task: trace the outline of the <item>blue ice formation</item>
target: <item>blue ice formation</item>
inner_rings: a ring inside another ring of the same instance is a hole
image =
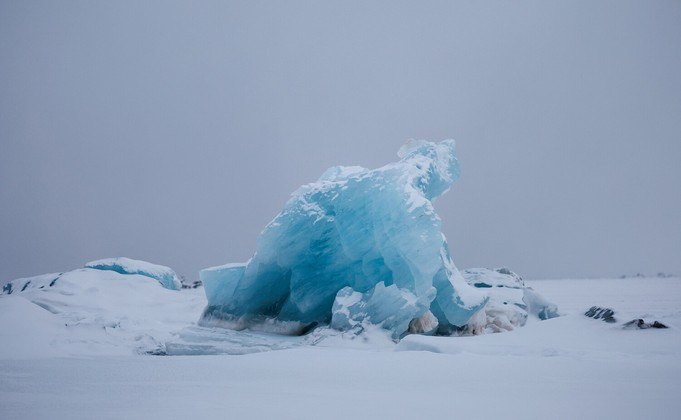
[[[331,327],[341,330],[350,330],[367,322],[380,325],[384,328],[393,331],[394,338],[398,338],[405,332],[417,332],[427,334],[435,333],[438,326],[437,320],[428,310],[434,294],[427,294],[418,298],[410,292],[399,288],[394,284],[387,286],[382,281],[366,293],[355,292],[350,286],[342,288],[337,294],[332,307]]]
[[[200,276],[205,288],[208,304],[200,320],[203,325],[219,323],[236,328],[249,328],[267,321],[287,321],[291,328],[288,333],[299,333],[316,324],[328,324],[339,329],[348,329],[362,323],[376,324],[388,329],[396,339],[409,332],[422,333],[464,325],[487,302],[486,293],[467,284],[451,260],[446,241],[440,230],[441,222],[430,201],[446,192],[460,174],[453,139],[440,142],[411,141],[398,151],[399,161],[374,170],[339,166],[328,169],[318,181],[301,187],[294,193],[281,212],[265,228],[257,240],[257,251],[247,263],[226,265],[202,270]]]
[[[477,288],[488,291],[489,301],[481,313],[485,316],[477,321],[477,325],[469,325],[469,328],[494,332],[507,331],[525,325],[529,314],[541,320],[545,320],[559,316],[557,306],[544,298],[530,287],[526,286],[523,280],[520,276],[506,268],[500,268],[493,270],[484,268],[464,269],[461,274],[469,284]]]
[[[164,287],[171,290],[181,290],[181,283],[176,273],[169,267],[154,264],[144,261],[136,260],[124,257],[118,257],[116,258],[109,258],[93,261],[86,264],[85,268],[114,271],[121,274],[136,274],[156,279]]]

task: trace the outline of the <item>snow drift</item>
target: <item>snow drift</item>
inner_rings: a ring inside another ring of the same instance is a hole
[[[494,270],[484,268],[464,269],[462,275],[470,285],[487,291],[489,300],[480,314],[467,327],[468,331],[473,333],[510,331],[517,327],[523,327],[530,315],[540,320],[550,319],[559,316],[557,306],[546,299],[531,288],[527,286],[520,276],[506,268],[501,268]]]
[[[171,269],[142,261],[119,258],[86,264],[101,268],[81,268],[66,272],[49,274],[13,280],[5,285],[0,296],[0,317],[6,322],[0,330],[0,357],[11,358],[62,356],[85,354],[96,354],[125,355],[139,353],[155,353],[164,349],[165,342],[173,337],[174,333],[194,324],[206,302],[200,289],[178,291],[167,288],[155,277],[166,273],[170,279]],[[110,265],[104,261],[117,261],[116,269],[99,269]],[[122,273],[118,271],[123,263],[126,268]]]

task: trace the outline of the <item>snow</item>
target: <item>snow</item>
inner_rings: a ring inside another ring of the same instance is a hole
[[[0,295],[0,318],[5,326],[0,330],[0,357],[13,359],[31,357],[38,353],[45,357],[102,354],[123,355],[150,352],[164,345],[165,341],[171,338],[171,333],[196,323],[199,313],[205,302],[202,289],[190,289],[179,292],[161,287],[156,279],[142,275],[121,274],[115,271],[85,268],[63,273],[59,273],[18,280],[9,283],[19,285],[31,281],[28,287],[17,288],[10,294]],[[49,342],[48,346],[30,346],[22,344],[23,334],[38,337]]]
[[[26,358],[30,359],[53,356],[57,353],[54,348],[55,340],[58,336],[67,334],[66,327],[63,322],[41,307],[23,298],[17,299],[4,299],[0,301],[2,325],[0,332],[0,358],[9,359]]]
[[[562,316],[542,321],[530,316],[525,326],[508,332],[462,337],[409,335],[396,344],[382,329],[369,327],[361,336],[321,328],[303,337],[280,336],[251,331],[241,332],[196,326],[205,300],[200,290],[168,291],[149,278],[125,276],[114,272],[84,269],[67,274],[51,288],[33,289],[0,297],[0,419],[54,419],[157,419],[202,417],[308,419],[482,418],[565,419],[584,418],[677,419],[681,408],[681,278],[528,280],[524,282],[559,306]],[[169,358],[140,354],[131,338],[143,331],[160,343],[164,338]],[[582,315],[593,305],[614,308],[617,322],[610,324]],[[666,323],[668,329],[624,330],[622,324],[636,318]],[[55,314],[36,304],[49,301]],[[120,320],[120,327],[108,328],[105,323]]]
[[[557,306],[526,285],[520,276],[505,268],[493,270],[481,268],[463,270],[462,275],[469,284],[486,291],[489,300],[479,315],[469,322],[465,332],[479,333],[483,331],[494,332],[509,331],[517,327],[524,326],[530,314],[542,320],[558,317],[558,310]]]
[[[257,251],[247,264],[204,269],[200,275],[204,283],[208,304],[200,324],[258,328],[269,325],[269,318],[283,322],[275,324],[280,332],[287,321],[293,334],[317,325],[330,323],[343,331],[365,321],[384,326],[396,338],[406,333],[412,325],[432,325],[436,318],[442,331],[456,327],[463,327],[486,302],[486,293],[467,285],[451,260],[446,240],[440,231],[441,222],[430,201],[445,193],[460,174],[453,139],[440,142],[413,141],[399,149],[400,160],[374,170],[357,167],[335,167],[326,171],[318,181],[299,188],[278,215],[258,237]],[[345,306],[341,301],[355,292],[363,296],[356,306]]]

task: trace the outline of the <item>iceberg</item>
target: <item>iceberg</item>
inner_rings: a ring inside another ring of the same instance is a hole
[[[315,182],[303,186],[294,192],[282,211],[266,226],[258,238],[256,252],[248,262],[204,269],[200,273],[208,302],[200,321],[202,325],[224,324],[233,328],[252,328],[275,321],[279,327],[278,332],[300,334],[317,325],[329,324],[336,329],[349,329],[363,323],[378,325],[392,332],[393,337],[398,338],[410,332],[429,332],[466,326],[471,317],[485,305],[487,298],[484,291],[468,285],[451,260],[446,240],[440,230],[441,222],[432,205],[433,200],[447,191],[460,174],[453,139],[437,143],[418,140],[407,143],[398,152],[399,161],[371,170],[355,166],[339,166],[330,168]]]
[[[506,268],[490,269],[480,268],[462,270],[462,275],[471,286],[487,291],[490,300],[480,313],[465,329],[473,333],[510,331],[517,327],[523,327],[531,315],[540,320],[545,320],[559,316],[557,306],[547,300],[530,287],[526,286],[522,278],[517,274]]]
[[[165,266],[154,264],[144,261],[136,260],[124,257],[118,257],[116,258],[109,258],[93,261],[85,264],[85,268],[114,271],[120,274],[133,274],[140,275],[152,278],[156,280],[164,287],[171,290],[180,290],[182,287],[181,281],[175,272],[170,268]]]

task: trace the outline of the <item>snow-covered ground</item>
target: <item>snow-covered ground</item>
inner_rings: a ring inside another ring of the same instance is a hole
[[[61,286],[48,287],[53,278],[37,279],[23,291],[0,297],[0,419],[185,418],[377,419],[444,418],[560,418],[677,419],[681,412],[681,278],[650,278],[529,281],[525,282],[557,305],[562,316],[544,321],[530,320],[526,326],[510,332],[467,337],[409,336],[396,345],[379,332],[353,339],[351,334],[314,333],[302,338],[231,332],[197,327],[196,322],[205,303],[202,289],[171,291],[145,276],[95,272],[83,268],[61,278]],[[617,323],[607,323],[582,316],[593,305],[613,307]],[[667,324],[669,329],[623,330],[621,324],[636,317]],[[171,354],[224,353],[209,355],[153,356],[153,351]]]

